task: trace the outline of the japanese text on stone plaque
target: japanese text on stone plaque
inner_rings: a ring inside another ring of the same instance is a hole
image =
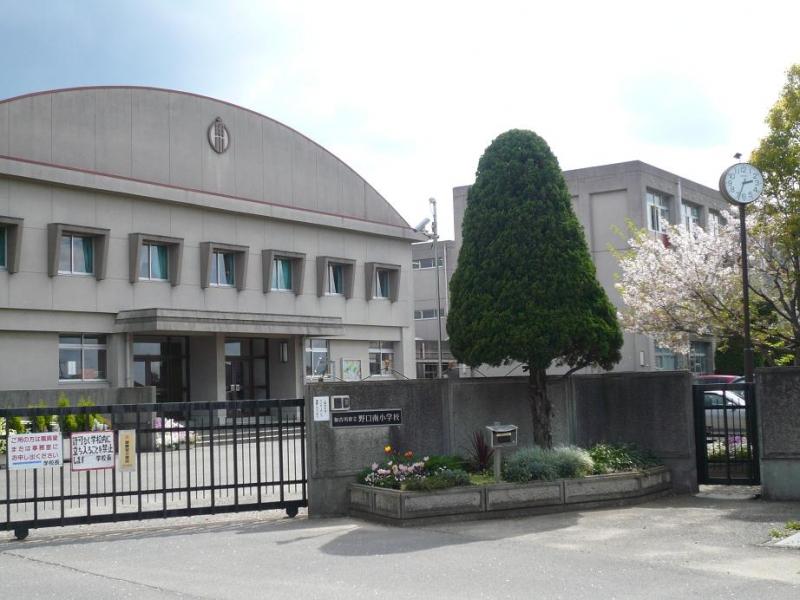
[[[62,440],[60,431],[44,433],[8,434],[8,466],[9,470],[32,469],[47,467],[59,467],[63,465]]]
[[[71,437],[71,453],[72,471],[78,471],[113,468],[115,459],[114,431],[103,431],[101,432],[73,433]]]
[[[334,427],[384,426],[387,425],[402,425],[402,409],[380,409],[378,410],[352,411],[337,413],[332,413],[331,424]]]

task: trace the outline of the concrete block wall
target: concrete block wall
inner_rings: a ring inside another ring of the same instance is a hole
[[[762,494],[764,498],[776,500],[800,500],[800,367],[759,368],[755,373],[756,393],[756,400],[760,446],[760,459]]]
[[[531,445],[533,440],[526,380],[519,378],[486,378],[476,379],[415,380],[353,383],[318,383],[307,385],[305,394],[308,419],[309,513],[313,516],[343,515],[348,511],[347,486],[364,467],[382,458],[382,448],[387,443],[402,451],[410,449],[419,454],[467,454],[470,434],[496,421],[518,425],[520,446]],[[554,377],[549,380],[549,392],[553,407],[553,443],[588,446],[598,442],[632,442],[655,453],[673,470],[673,489],[682,492],[696,491],[697,485],[691,386],[691,375],[687,372],[663,372],[575,376],[568,379]],[[313,422],[313,396],[350,395],[351,410],[403,408],[403,425],[332,429],[328,421]]]

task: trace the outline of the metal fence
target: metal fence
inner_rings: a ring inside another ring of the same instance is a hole
[[[307,506],[305,447],[306,428],[303,399],[92,406],[0,409],[7,431],[0,437],[7,452],[0,459],[0,530],[13,530],[19,539],[26,537],[30,528],[268,509],[285,509],[290,518],[297,514],[299,507]],[[7,428],[15,426],[29,431],[24,437],[11,435]],[[88,438],[74,429],[90,430],[99,434]],[[60,444],[64,464],[58,464],[56,444]],[[112,452],[101,443],[114,438]],[[41,461],[25,464],[31,456]]]
[[[759,484],[760,479],[755,396],[755,386],[751,383],[730,384],[698,384],[693,387],[699,483],[720,484]]]

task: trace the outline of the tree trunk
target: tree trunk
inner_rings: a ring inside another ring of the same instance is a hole
[[[552,406],[547,392],[546,369],[538,369],[531,367],[529,370],[529,400],[531,408],[534,440],[535,444],[544,448],[552,448],[552,443],[551,422],[552,410]]]

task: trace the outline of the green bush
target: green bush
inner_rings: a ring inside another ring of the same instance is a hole
[[[576,447],[558,447],[551,449],[547,449],[534,446],[520,449],[505,461],[502,471],[503,479],[510,482],[525,482],[535,480],[551,481],[560,478],[576,478],[583,477],[591,473],[593,468],[593,462],[587,451]]]
[[[431,491],[466,485],[470,485],[470,479],[468,474],[462,469],[452,469],[442,468],[434,473],[423,478],[406,480],[404,488],[411,491]]]
[[[441,469],[456,470],[462,470],[464,467],[465,461],[462,457],[455,455],[431,455],[425,463],[425,467],[426,471],[433,473]]]
[[[649,451],[638,449],[634,444],[614,444],[600,443],[589,449],[589,454],[594,462],[594,474],[601,474],[639,470],[659,465],[660,461]]]
[[[8,418],[7,422],[7,426],[8,430],[12,430],[17,433],[27,433],[27,428],[24,423],[20,416],[13,416]]]
[[[31,425],[31,432],[45,432],[49,431],[49,425],[56,417],[52,415],[39,415],[30,417]],[[37,404],[30,405],[31,408],[47,408],[47,404],[41,399]]]

